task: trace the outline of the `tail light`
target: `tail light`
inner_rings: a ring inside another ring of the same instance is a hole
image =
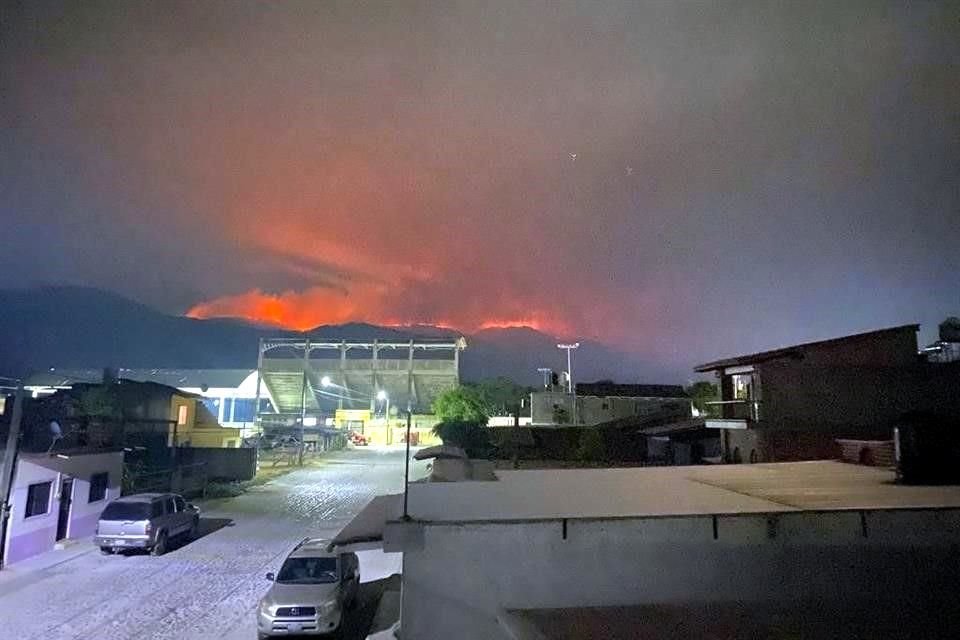
[[[153,527],[152,523],[148,521],[145,527],[145,532],[148,536],[149,535],[153,532]]]

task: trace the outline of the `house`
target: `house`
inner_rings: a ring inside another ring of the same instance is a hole
[[[242,441],[240,428],[222,426],[207,406],[211,399],[169,385],[151,381],[138,381],[116,377],[116,371],[108,370],[100,376],[104,381],[87,382],[92,376],[91,372],[83,370],[78,372],[48,372],[30,377],[23,387],[33,395],[27,411],[38,423],[33,431],[38,437],[48,437],[46,427],[50,420],[78,423],[68,430],[73,433],[79,429],[112,427],[112,432],[119,428],[142,431],[149,424],[154,432],[159,424],[166,433],[166,447],[239,447]],[[113,442],[112,446],[126,446],[126,440]],[[113,433],[108,437],[116,441],[119,434]],[[79,407],[83,407],[84,418],[78,415]]]
[[[120,496],[124,455],[122,451],[81,451],[55,454],[21,452],[17,457],[10,498],[12,508],[7,529],[6,539],[2,541],[2,566],[14,563],[54,548],[62,540],[86,538],[94,533],[101,511],[109,501]]]
[[[893,470],[824,461],[759,465],[517,471],[496,471],[494,481],[410,483],[405,515],[403,495],[378,496],[351,521],[331,543],[344,551],[382,545],[383,551],[403,553],[401,623],[402,637],[475,639],[625,637],[779,637],[784,627],[810,637],[862,636],[877,628],[875,619],[893,608],[899,623],[925,637],[919,630],[942,622],[927,611],[952,611],[960,556],[951,552],[960,533],[960,488],[895,485]],[[623,631],[623,619],[641,625]]]
[[[834,458],[841,454],[836,439],[890,440],[896,422],[913,411],[956,415],[960,410],[960,363],[934,365],[918,355],[917,336],[919,325],[911,324],[718,360],[695,367],[698,372],[713,373],[718,377],[721,400],[713,404],[719,408],[720,418],[706,420],[706,427],[718,429],[721,435],[721,452],[725,461],[733,463]]]
[[[257,373],[255,369],[138,369],[120,368],[110,373],[116,379],[159,384],[199,397],[213,421],[226,428],[239,429],[241,437],[250,437],[256,430],[256,423]],[[49,395],[59,390],[70,389],[76,384],[101,382],[103,374],[102,370],[92,369],[53,368],[30,375],[24,382],[25,389],[35,397]],[[271,411],[272,401],[268,390],[264,386],[261,390],[261,411]]]
[[[531,393],[531,425],[556,425],[573,424],[591,426],[625,418],[638,417],[656,419],[689,418],[692,414],[691,402],[683,388],[677,385],[619,384],[601,382],[597,383],[577,383],[575,395],[559,391],[539,391]]]

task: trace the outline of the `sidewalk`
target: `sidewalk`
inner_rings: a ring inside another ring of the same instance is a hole
[[[22,583],[42,572],[92,552],[97,551],[97,547],[93,545],[92,536],[82,538],[62,541],[63,548],[44,552],[9,565],[4,566],[0,571],[0,595],[16,590],[18,583]]]

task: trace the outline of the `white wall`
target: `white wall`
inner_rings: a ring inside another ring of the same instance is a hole
[[[574,607],[669,603],[678,605],[711,602],[792,602],[825,598],[845,602],[919,598],[929,590],[955,582],[960,560],[951,550],[960,536],[960,510],[865,512],[865,526],[860,512],[783,513],[770,522],[765,515],[718,517],[716,539],[713,516],[616,520],[568,520],[565,540],[562,521],[491,524],[410,524],[405,545],[422,547],[404,552],[402,627],[406,638],[450,638],[486,640],[509,637],[496,619],[502,609]]]
[[[207,399],[215,399],[220,401],[214,416],[221,425],[227,427],[244,429],[243,436],[251,435],[250,431],[254,426],[254,421],[233,421],[230,415],[224,415],[225,400],[232,399],[256,400],[257,371],[253,370],[236,388],[230,387],[210,387],[205,390],[195,387],[181,387],[181,390],[203,396]],[[262,384],[260,391],[261,399],[272,399],[265,385]]]

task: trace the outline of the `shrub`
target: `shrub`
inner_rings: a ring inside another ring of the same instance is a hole
[[[605,459],[605,446],[603,434],[598,428],[587,428],[581,430],[579,445],[577,451],[577,459],[584,461],[597,462]]]
[[[489,455],[491,448],[489,428],[483,423],[474,421],[448,420],[439,423],[433,429],[433,433],[442,439],[445,444],[462,448],[470,458],[483,458]]]
[[[245,492],[245,488],[241,483],[233,482],[210,482],[205,487],[204,496],[207,498],[223,498],[236,497],[241,495]]]

